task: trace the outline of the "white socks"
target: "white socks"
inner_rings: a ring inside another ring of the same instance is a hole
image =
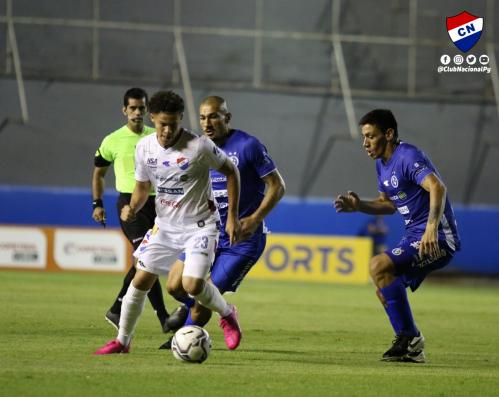
[[[123,298],[119,324],[119,330],[117,338],[120,343],[124,346],[128,346],[134,333],[137,322],[144,308],[148,291],[142,291],[134,287],[132,282]]]
[[[204,306],[218,313],[221,317],[225,317],[231,313],[231,307],[226,301],[223,297],[218,289],[212,284],[205,281],[203,290],[198,294],[193,297],[198,301]]]

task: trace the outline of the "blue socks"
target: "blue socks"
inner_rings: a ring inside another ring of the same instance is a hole
[[[398,277],[389,286],[379,289],[386,300],[387,306],[385,309],[396,335],[416,336],[420,334],[414,322],[407,296],[406,287],[403,281],[402,277]]]
[[[194,299],[190,297],[178,296],[174,296],[175,299],[180,302],[183,303],[186,307],[190,308],[195,305],[195,301]]]
[[[208,323],[206,322],[197,322],[193,320],[191,314],[190,310],[189,310],[187,319],[186,320],[184,324],[184,326],[192,325],[196,325],[202,327],[203,327]],[[180,298],[176,297],[175,299],[182,303],[189,309],[194,306],[195,302],[195,299],[191,298],[186,298],[182,297]]]
[[[191,312],[189,310],[189,313],[185,323],[184,326],[192,325],[201,326],[199,327],[203,327],[208,323],[206,322],[197,322],[193,320],[191,316]]]

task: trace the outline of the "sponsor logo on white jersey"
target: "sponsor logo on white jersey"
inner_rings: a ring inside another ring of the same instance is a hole
[[[165,206],[170,207],[177,209],[181,208],[182,207],[182,203],[172,200],[161,199],[159,200],[160,204],[161,204]]]
[[[158,193],[164,193],[172,195],[182,195],[184,194],[184,190],[182,187],[180,188],[159,187],[158,185],[157,189]]]
[[[182,156],[179,156],[174,162],[170,160],[167,160],[162,163],[165,167],[173,167],[175,166],[179,168],[184,171],[188,168],[190,163],[188,159]]]

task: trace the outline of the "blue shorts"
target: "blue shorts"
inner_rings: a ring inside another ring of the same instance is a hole
[[[243,254],[238,252],[237,245],[235,247],[221,248],[217,249],[214,262],[211,269],[211,273],[210,277],[214,285],[223,292],[230,291],[235,292],[243,279],[260,257],[263,252],[266,245],[266,234],[262,233],[259,238],[253,239],[254,245],[251,255]]]
[[[217,248],[215,255],[215,259],[210,271],[210,277],[214,285],[223,292],[231,291],[235,292],[243,279],[249,271],[258,260],[264,251],[266,244],[266,234],[261,234],[256,238],[251,238],[252,243],[251,255],[247,255],[248,249],[247,243],[243,253],[239,252],[237,246],[225,248]],[[185,253],[183,253],[177,258],[185,262]]]
[[[426,258],[422,259],[419,255],[419,251],[420,239],[413,237],[406,236],[393,248],[385,251],[395,265],[396,273],[397,276],[402,276],[406,285],[410,287],[412,291],[416,290],[428,274],[438,269],[445,267],[452,259],[455,251],[450,248],[444,240],[439,240],[440,254],[438,258],[434,259]]]

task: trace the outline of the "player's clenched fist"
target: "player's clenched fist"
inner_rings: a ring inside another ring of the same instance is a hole
[[[355,192],[349,191],[348,190],[347,195],[338,195],[334,202],[334,206],[337,212],[351,212],[358,211],[359,207],[360,200],[358,196]]]
[[[136,216],[135,210],[129,205],[125,205],[122,209],[121,212],[120,217],[122,221],[126,222],[130,222],[134,220],[135,220]]]
[[[104,208],[100,207],[96,207],[93,211],[92,218],[97,222],[101,223],[106,221],[105,211]]]

